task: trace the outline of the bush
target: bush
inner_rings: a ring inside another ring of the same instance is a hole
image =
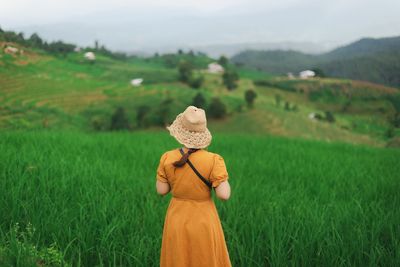
[[[156,125],[160,126],[164,126],[168,123],[170,114],[170,109],[172,102],[173,104],[173,99],[168,97],[169,98],[167,98],[161,102],[156,111]]]
[[[200,108],[205,109],[206,107],[206,100],[202,94],[201,93],[197,93],[195,97],[193,98],[192,105],[197,107]]]
[[[276,106],[280,107],[278,106],[280,106],[280,101],[281,103],[282,97],[280,95],[276,94],[275,96],[275,100]]]
[[[181,61],[178,66],[179,78],[180,81],[186,83],[187,83],[192,79],[192,75],[193,67],[191,63],[187,61]]]
[[[395,133],[395,130],[393,126],[390,126],[385,132],[385,137],[389,139],[393,137],[394,137]]]
[[[204,77],[202,76],[198,76],[200,77],[194,78],[192,77],[189,81],[190,88],[191,87],[193,88],[196,89],[200,88],[204,81]]]
[[[218,60],[218,62],[221,66],[226,67],[227,67],[227,66],[229,62],[228,58],[227,57],[222,55]]]
[[[213,98],[207,110],[208,115],[209,117],[218,119],[222,118],[226,116],[227,110],[225,104],[218,98]]]
[[[108,129],[108,125],[107,125],[109,122],[105,117],[97,115],[98,116],[93,116],[91,119],[91,124],[94,130],[99,131],[103,131]]]
[[[326,121],[331,123],[335,122],[335,119],[333,115],[330,111],[325,111],[325,119]]]
[[[253,106],[254,102],[255,98],[256,100],[257,95],[255,91],[251,89],[249,89],[245,91],[245,99],[249,107]]]
[[[320,77],[322,78],[326,77],[326,76],[323,70],[319,68],[315,68],[311,70],[314,71],[316,77]]]
[[[287,101],[285,101],[284,108],[286,111],[290,111],[290,103]]]
[[[237,81],[239,80],[239,76],[237,72],[233,70],[226,70],[222,76],[224,85],[226,86],[228,90],[232,90],[236,88],[237,86]]]
[[[118,107],[114,114],[112,116],[111,120],[111,124],[110,129],[113,130],[119,130],[130,129],[130,127],[128,119],[125,112],[125,109],[121,107]]]
[[[137,113],[136,114],[137,126],[140,127],[145,127],[147,126],[145,122],[145,120],[151,109],[149,106],[145,105],[140,105],[136,110]]]

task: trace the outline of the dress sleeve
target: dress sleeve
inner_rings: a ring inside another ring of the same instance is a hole
[[[214,187],[214,188],[218,186],[223,182],[229,179],[228,174],[224,160],[220,155],[216,154],[215,153],[214,160],[214,165],[212,171],[211,170],[210,180],[212,183],[212,187]]]
[[[168,181],[164,166],[165,161],[167,157],[167,153],[165,153],[161,156],[160,160],[159,165],[157,169],[156,180],[160,181],[161,182],[168,183]]]

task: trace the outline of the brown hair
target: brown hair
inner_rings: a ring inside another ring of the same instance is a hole
[[[173,165],[173,166],[177,167],[181,167],[187,162],[188,158],[190,155],[191,154],[199,150],[200,149],[190,148],[189,148],[188,152],[184,153],[181,158],[180,160],[174,162]]]

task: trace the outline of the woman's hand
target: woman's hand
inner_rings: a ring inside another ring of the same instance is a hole
[[[161,182],[158,180],[156,182],[156,186],[157,192],[159,195],[163,195],[162,196],[167,194],[170,190],[170,188],[169,183]]]

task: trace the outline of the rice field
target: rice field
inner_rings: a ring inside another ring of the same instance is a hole
[[[215,199],[223,227],[233,266],[400,266],[400,150],[373,147],[256,135],[215,134],[209,150],[220,154],[226,159],[232,190],[231,199],[225,203]],[[25,131],[0,132],[0,266],[158,266],[164,217],[170,197],[157,196],[155,189],[155,172],[160,156],[164,151],[177,148],[178,144],[165,132],[133,132],[88,134],[79,132]]]

